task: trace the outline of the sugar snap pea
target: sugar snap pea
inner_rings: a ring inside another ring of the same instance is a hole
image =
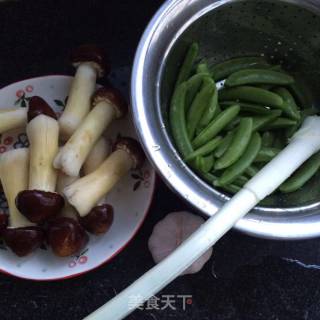
[[[211,121],[207,127],[202,131],[200,133],[193,141],[192,144],[194,148],[198,148],[208,142],[208,141],[212,139],[222,131],[224,127],[234,119],[238,114],[241,108],[237,105],[230,107],[222,112],[215,118]]]
[[[285,135],[284,135],[282,131],[277,131],[279,132],[274,131],[276,132],[276,136],[272,146],[271,147],[282,150],[287,144],[287,139]]]
[[[196,163],[197,169],[204,173],[209,173],[212,168],[213,168],[214,162],[214,158],[212,154],[211,155],[204,157],[200,156],[196,158]]]
[[[283,98],[278,95],[274,93],[260,88],[249,86],[242,86],[238,87],[230,88],[220,90],[219,95],[219,99],[223,101],[226,100],[238,100],[236,99],[243,100],[249,102],[255,103],[277,108],[281,108],[283,104]]]
[[[281,150],[276,148],[261,148],[261,149],[258,153],[255,159],[254,158],[254,162],[268,162],[272,160]]]
[[[255,131],[259,130],[264,126],[269,123],[273,121],[281,115],[282,111],[280,110],[270,110],[269,113],[269,115],[265,116],[259,116],[253,117],[253,131]]]
[[[234,180],[234,182],[233,183],[238,186],[243,187],[249,180],[248,178],[242,175],[238,177]]]
[[[204,79],[207,77],[208,77],[208,75],[203,73],[199,73],[197,74],[196,74],[187,80],[187,84],[186,103],[186,110],[190,110],[189,109],[196,95],[200,89]]]
[[[234,132],[233,131],[229,131],[225,137],[224,137],[214,153],[215,157],[220,158],[226,151],[229,147],[232,141],[234,134]]]
[[[222,130],[227,132],[233,130],[239,125],[240,121],[241,118],[239,117],[237,117],[227,125],[227,126]]]
[[[211,75],[210,70],[209,72],[208,65],[204,62],[202,62],[198,64],[196,70],[197,73],[204,73],[208,75]]]
[[[274,133],[270,131],[267,131],[263,133],[262,138],[262,146],[265,147],[272,147],[273,143],[275,139],[275,137]]]
[[[178,75],[175,88],[177,88],[181,83],[186,81],[189,77],[191,73],[193,66],[194,63],[198,55],[199,49],[199,47],[197,43],[192,43],[189,47],[186,54]]]
[[[190,161],[199,156],[205,156],[211,153],[215,150],[216,150],[222,141],[222,137],[218,136],[193,152],[188,155],[184,160],[187,162]]]
[[[251,139],[253,123],[252,118],[242,118],[229,147],[222,157],[218,159],[214,167],[216,170],[220,170],[229,167],[237,161],[242,155],[245,151]]]
[[[264,58],[260,57],[244,57],[240,58],[235,58],[221,63],[214,66],[210,68],[213,78],[217,81],[225,79],[231,74],[240,70],[245,69],[256,67],[261,67],[265,66],[267,68],[269,65]]]
[[[264,115],[268,115],[270,111],[270,109],[269,108],[265,106],[248,103],[243,102],[229,101],[222,101],[220,103],[222,107],[226,107],[237,104],[240,106],[240,112],[250,113],[251,114]]]
[[[208,183],[212,185],[214,184],[214,180],[215,182],[218,178],[216,176],[209,172],[207,173],[203,172],[199,172],[199,175]]]
[[[209,100],[208,106],[205,110],[199,124],[199,127],[203,129],[204,128],[205,128],[219,111],[218,108],[218,92],[216,88],[215,88]]]
[[[213,81],[208,77],[204,79],[204,82],[205,86],[203,85],[202,84],[202,88],[196,96],[188,112],[187,117],[187,126],[188,134],[190,139],[193,139],[197,127],[205,110],[209,100],[215,89],[215,87]]]
[[[251,178],[255,176],[259,171],[259,169],[252,164],[253,165],[251,165],[245,170],[245,174],[249,176]]]
[[[224,171],[221,177],[219,178],[218,183],[223,186],[227,185],[231,183],[237,179],[237,177],[241,176],[245,171],[253,162],[257,156],[259,151],[261,147],[261,138],[259,133],[255,132],[252,136],[248,145],[245,151],[238,161]]]
[[[291,126],[295,126],[297,123],[297,121],[286,118],[278,118],[273,121],[261,127],[261,130],[273,130],[278,129],[287,128]]]
[[[241,187],[238,186],[233,184],[229,184],[221,187],[220,188],[227,192],[231,194],[235,194],[241,190]]]
[[[178,86],[173,95],[171,103],[169,120],[172,133],[174,140],[178,150],[184,158],[188,155],[193,152],[193,148],[189,139],[187,131],[185,115],[185,100],[187,88],[187,84],[184,82]]]
[[[299,104],[302,108],[307,108],[311,106],[311,102],[310,99],[301,88],[301,86],[300,84],[296,82],[296,83],[290,85],[288,88],[297,100]]]
[[[300,120],[301,117],[300,114],[298,107],[293,97],[289,91],[285,88],[279,87],[281,88],[275,88],[273,91],[277,94],[283,98],[284,102],[284,106],[282,109],[284,114],[286,114],[286,115],[294,120]]]
[[[294,78],[289,75],[279,72],[268,69],[245,69],[234,73],[229,76],[225,82],[225,86],[230,87],[245,85],[258,84],[263,84],[284,85],[288,85],[294,83]]]
[[[306,183],[317,173],[320,168],[320,153],[317,153],[304,163],[291,177],[280,186],[280,191],[284,193],[288,193],[296,191],[302,187]]]

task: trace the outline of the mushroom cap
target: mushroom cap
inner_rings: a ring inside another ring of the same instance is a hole
[[[47,240],[53,251],[57,256],[64,257],[69,256],[75,254],[81,250],[87,243],[89,239],[87,234],[84,229],[78,221],[72,218],[64,217],[58,217],[48,223],[47,236]]]
[[[49,219],[49,218],[58,214],[63,207],[65,202],[63,197],[59,194],[54,192],[49,192],[37,190],[25,190],[20,192],[17,196],[16,201],[16,205],[19,211],[30,221],[34,223],[42,223]]]
[[[0,213],[0,236],[2,235],[8,224],[8,215],[4,213]]]
[[[110,228],[113,222],[113,208],[111,205],[107,204],[103,204],[95,207],[85,216],[80,218],[80,222],[85,229],[89,232],[96,235],[103,234],[107,232]]]
[[[105,101],[107,103],[112,105],[116,112],[116,117],[119,118],[125,116],[128,110],[128,105],[125,99],[122,95],[120,91],[115,88],[111,87],[100,87],[95,93],[92,100],[92,105],[94,106],[101,102]]]
[[[106,52],[100,47],[96,45],[92,44],[84,44],[74,49],[71,54],[71,61],[73,66],[76,67],[83,63],[87,63],[91,65],[96,71],[99,77],[101,77],[110,72],[110,67],[106,57]]]
[[[122,150],[127,152],[130,156],[132,160],[133,164],[132,170],[133,169],[137,169],[142,167],[144,163],[145,159],[145,155],[141,146],[139,142],[136,140],[132,138],[128,137],[122,137],[117,140],[117,141],[114,148],[116,150]]]
[[[40,227],[34,226],[28,226],[30,227],[14,228],[8,228],[4,230],[3,235],[4,240],[6,244],[17,256],[22,257],[27,255],[39,248],[43,242],[45,238],[44,231]]]
[[[29,122],[33,119],[39,115],[46,115],[56,120],[57,120],[57,116],[53,110],[45,100],[38,96],[33,96],[29,101],[28,118],[28,122]]]

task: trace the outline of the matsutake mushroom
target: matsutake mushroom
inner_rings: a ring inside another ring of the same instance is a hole
[[[101,137],[96,143],[90,152],[83,165],[83,166],[82,170],[84,175],[87,175],[91,173],[99,167],[100,165],[107,157],[110,153],[111,149],[109,144],[105,137]]]
[[[93,98],[93,108],[84,119],[68,141],[60,150],[54,161],[54,167],[61,170],[66,174],[71,176],[75,176],[79,175],[80,170],[91,150],[106,129],[114,119],[119,118],[125,115],[127,111],[127,104],[119,91],[113,88],[102,87],[96,92]]]
[[[131,138],[120,138],[116,144],[115,149],[107,159],[94,171],[76,181],[64,189],[64,194],[69,203],[76,208],[81,218],[91,214],[92,215],[96,215],[100,210],[100,208],[95,208],[99,200],[108,193],[121,178],[128,173],[129,170],[139,168],[143,165],[145,158],[143,151],[139,143],[135,140]],[[104,207],[104,211],[110,211],[108,207]]]
[[[16,195],[22,190],[26,189],[28,184],[29,158],[29,151],[25,148],[20,149],[10,150],[0,156],[0,176],[5,195],[8,203],[9,211],[9,220],[8,227],[3,230],[2,233],[3,238],[7,246],[17,255],[21,257],[29,254],[38,248],[43,243],[44,237],[44,233],[42,229],[36,226],[24,217],[18,210],[15,203]]]
[[[106,73],[110,71],[106,61],[105,52],[100,48],[94,45],[83,45],[72,51],[71,60],[73,65],[76,69],[76,73],[72,82],[66,106],[64,111],[59,120],[60,129],[63,138],[66,140],[72,135],[89,111],[91,104],[91,98],[95,90],[97,77],[101,77]]]
[[[26,126],[27,122],[27,108],[22,108],[17,108],[0,109],[0,134],[2,134],[7,131],[19,128],[22,128]]]
[[[27,131],[28,138],[30,143],[30,159],[29,182],[28,190],[20,191],[16,200],[17,206],[21,213],[32,222],[37,223],[41,223],[45,221],[49,218],[57,214],[62,208],[64,204],[64,198],[55,191],[57,178],[57,173],[52,164],[54,158],[57,153],[58,149],[59,128],[54,111],[50,107],[42,98],[35,96],[30,99],[29,104]]]

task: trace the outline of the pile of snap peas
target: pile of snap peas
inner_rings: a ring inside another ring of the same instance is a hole
[[[232,59],[210,67],[205,61],[198,61],[199,45],[193,42],[188,49],[179,71],[174,89],[170,107],[169,118],[172,135],[176,146],[184,160],[199,176],[210,184],[227,192],[233,194],[239,191],[249,179],[255,175],[264,165],[275,157],[288,143],[293,135],[300,127],[305,117],[317,114],[317,110],[309,106],[303,91],[299,87],[294,78],[280,66],[271,64],[263,57],[245,57]],[[290,193],[299,189],[316,174],[320,167],[320,153],[317,153],[300,167],[279,189],[281,193]]]

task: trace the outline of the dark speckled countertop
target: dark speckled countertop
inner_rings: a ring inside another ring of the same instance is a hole
[[[158,296],[165,300],[170,294],[176,297],[176,311],[169,307],[159,311],[154,307],[149,310],[137,311],[127,318],[133,320],[166,320],[170,319],[211,320],[320,320],[320,241],[316,239],[296,242],[279,242],[256,239],[234,232],[229,232],[214,248],[213,256],[202,271],[196,275],[181,277],[162,291]],[[21,0],[0,3],[0,87],[18,80],[45,74],[72,73],[72,69],[67,67],[66,54],[72,47],[83,42],[95,42],[104,46],[110,52],[114,73],[111,80],[126,90],[129,78],[129,70],[140,35],[152,15],[163,1],[157,0],[73,0]],[[39,283],[17,279],[4,275],[0,275],[0,319],[48,319],[70,320],[83,318],[112,297],[154,265],[147,247],[147,241],[155,224],[169,212],[189,208],[158,179],[154,200],[148,217],[139,233],[126,249],[108,264],[79,278],[59,282]],[[191,296],[184,309],[179,295]]]

